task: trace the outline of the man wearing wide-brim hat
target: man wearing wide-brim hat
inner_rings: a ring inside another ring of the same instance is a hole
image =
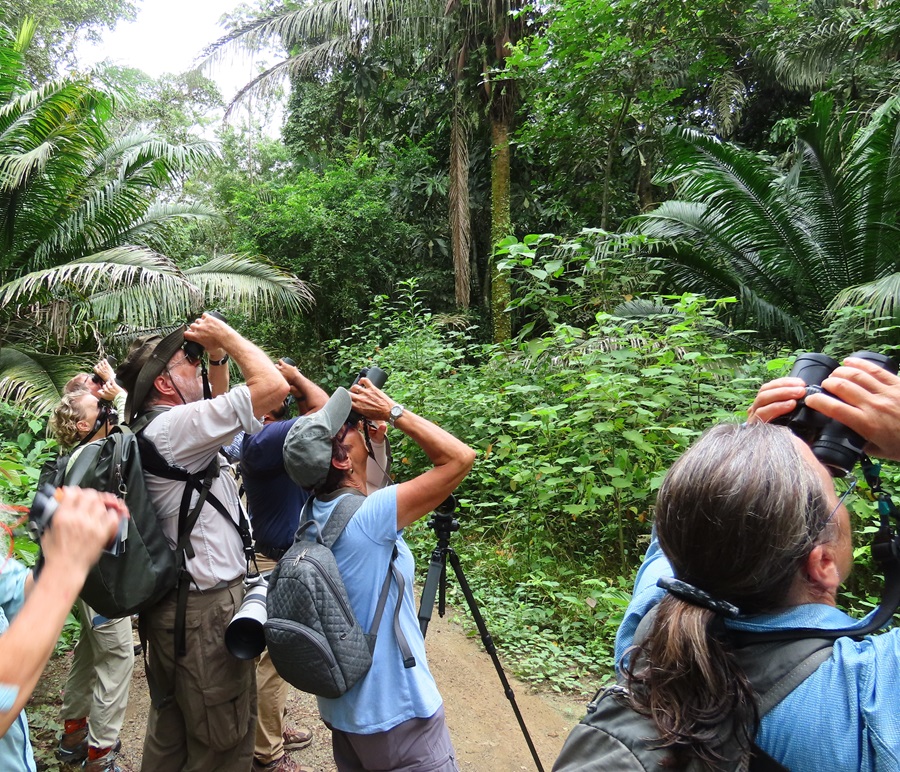
[[[183,636],[184,651],[176,653],[177,589],[140,616],[148,639],[148,676],[153,704],[149,713],[141,769],[156,772],[181,769],[247,772],[253,757],[256,712],[253,662],[235,659],[224,646],[224,630],[242,601],[246,559],[237,524],[240,520],[239,500],[233,477],[224,471],[211,479],[209,494],[191,531],[184,564],[189,577]],[[287,396],[288,386],[267,355],[220,319],[208,314],[164,337],[148,336],[137,339],[116,373],[118,382],[128,391],[125,420],[140,427],[149,419],[142,436],[155,446],[165,463],[193,474],[208,469],[217,458],[224,467],[228,461],[218,451],[240,431],[255,432],[262,426],[256,418],[276,408]],[[170,546],[177,546],[185,482],[145,473],[146,485]],[[185,340],[200,344],[208,355],[212,399],[204,400],[201,360],[184,349]],[[228,391],[228,359],[235,361],[246,383]],[[190,509],[199,498],[192,492]],[[219,502],[223,513],[212,502]]]

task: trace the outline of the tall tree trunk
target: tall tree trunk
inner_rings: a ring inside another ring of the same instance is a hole
[[[512,232],[510,208],[510,166],[509,127],[507,121],[502,118],[492,117],[491,121],[492,133],[491,173],[492,190],[491,211],[491,241],[492,251],[496,249],[498,243]],[[511,289],[506,275],[497,270],[496,261],[492,255],[491,294],[491,311],[494,342],[503,342],[511,338],[511,317],[505,310],[511,301]]]
[[[451,129],[450,175],[449,189],[451,239],[455,284],[455,300],[458,307],[464,309],[470,308],[470,269],[471,223],[468,180],[469,166],[468,138],[460,107],[457,100],[453,110]]]
[[[609,135],[607,153],[604,168],[604,178],[603,183],[600,227],[604,230],[608,229],[609,198],[613,166],[614,150],[618,150],[617,144],[622,127],[630,109],[631,97],[629,96],[624,99],[615,123],[611,129]]]

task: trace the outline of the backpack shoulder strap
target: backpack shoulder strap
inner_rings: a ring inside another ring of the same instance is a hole
[[[405,579],[396,564],[398,549],[395,543],[393,548],[386,575],[383,583],[370,629],[366,636],[370,652],[374,652],[378,632],[385,608],[392,578],[398,583],[398,597],[393,616],[393,627],[399,648],[406,668],[414,667],[416,663],[407,639],[400,626],[400,611],[405,591]],[[355,489],[343,488],[335,492],[332,496],[342,496],[333,510],[321,532],[321,540],[330,550],[349,522],[365,501],[365,495]],[[312,507],[315,496],[307,500],[302,511],[300,531],[305,530],[306,523],[312,520]]]
[[[770,711],[807,678],[832,654],[834,641],[830,639],[809,639],[781,645],[779,649],[784,650],[783,661],[794,666],[776,680],[766,689],[760,692],[758,705],[760,719]],[[751,756],[748,772],[789,772],[786,768],[761,749],[754,740],[751,746]],[[795,659],[800,656],[804,656],[798,664]],[[776,651],[776,656],[781,654]]]
[[[329,517],[322,531],[322,540],[327,547],[331,549],[349,522],[365,501],[365,495],[353,488],[342,488],[335,492],[334,497],[341,496]],[[311,517],[311,508],[309,516]]]
[[[127,436],[133,434],[125,427],[112,427],[106,437],[83,446],[67,458],[75,458],[63,469],[63,478],[68,485],[79,485],[103,451],[112,454],[111,464],[113,468],[120,467],[124,457],[124,444],[127,440]],[[111,490],[109,492],[117,493],[121,498],[125,491]]]
[[[184,549],[188,557],[193,557],[193,549],[190,543],[190,535],[204,504],[208,501],[238,532],[248,561],[252,559],[252,540],[248,524],[242,507],[239,507],[238,520],[234,520],[227,508],[210,490],[213,480],[220,474],[219,455],[215,455],[205,469],[195,473],[191,473],[181,466],[169,464],[154,444],[144,436],[144,431],[151,421],[163,412],[163,410],[152,410],[137,418],[132,427],[137,437],[140,450],[142,467],[149,474],[171,480],[183,481],[185,485],[179,512],[179,549]],[[190,500],[194,490],[200,494],[192,509]]]

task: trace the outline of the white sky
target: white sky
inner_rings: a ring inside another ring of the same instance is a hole
[[[219,22],[223,15],[232,12],[241,0],[141,0],[136,21],[130,23],[119,22],[114,31],[105,33],[101,45],[82,45],[79,49],[79,59],[83,65],[90,65],[108,59],[117,64],[135,67],[154,77],[167,73],[180,73],[190,68],[204,48],[225,33]],[[258,63],[244,57],[206,71],[207,75],[216,80],[226,101],[258,72]]]

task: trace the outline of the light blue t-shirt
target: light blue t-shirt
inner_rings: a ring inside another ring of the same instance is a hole
[[[346,587],[351,606],[362,628],[369,631],[394,546],[398,548],[397,566],[405,579],[405,587],[400,614],[400,625],[416,661],[415,667],[405,668],[392,624],[398,596],[397,582],[393,580],[378,633],[372,666],[368,673],[345,694],[335,699],[317,697],[321,718],[335,728],[349,733],[370,734],[388,730],[409,719],[431,717],[443,703],[426,661],[424,639],[419,627],[413,591],[414,559],[397,526],[396,486],[389,486],[368,496],[333,546],[333,552]],[[314,519],[323,526],[341,497],[328,502],[314,501],[312,509]]]
[[[36,768],[29,736],[27,720],[23,709],[5,734],[0,739],[0,768],[5,772],[35,772]],[[26,568],[14,560],[7,560],[0,571],[0,635],[6,632],[12,619],[24,603],[24,585],[28,572]],[[18,695],[18,689],[14,684],[0,684],[0,711],[9,711]]]
[[[896,772],[900,767],[900,628],[886,633],[867,637],[860,641],[845,637],[837,639],[831,656],[763,718],[756,739],[757,745],[790,770],[858,770],[862,772]],[[617,635],[615,651],[617,670],[623,654],[631,644],[639,621],[664,595],[655,583],[660,576],[674,576],[671,567],[654,536],[637,577],[633,597]],[[727,627],[759,631],[804,627],[834,630],[865,625],[867,619],[858,620],[833,607],[822,604],[805,604],[780,613],[726,620]]]

